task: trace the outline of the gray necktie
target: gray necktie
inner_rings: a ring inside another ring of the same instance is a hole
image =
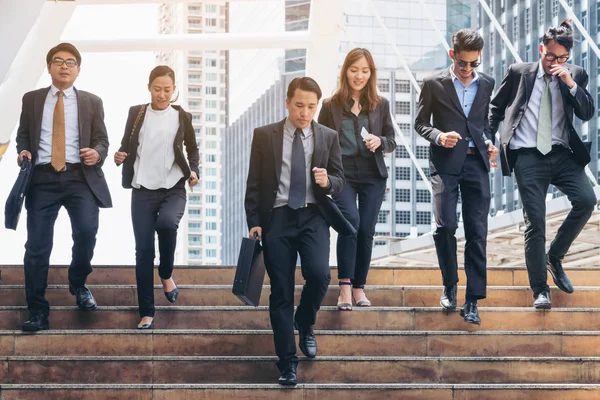
[[[288,206],[293,209],[297,209],[305,205],[306,199],[306,166],[304,149],[302,141],[302,130],[298,128],[295,132],[292,148],[290,184],[288,202]]]
[[[541,154],[546,155],[551,151],[552,147],[552,99],[549,84],[552,78],[548,75],[544,75],[545,84],[540,101],[540,105],[538,125],[537,136],[537,148]]]

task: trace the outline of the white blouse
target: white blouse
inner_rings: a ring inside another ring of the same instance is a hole
[[[162,188],[171,189],[184,175],[180,167],[175,163],[174,142],[179,126],[179,111],[172,107],[162,110],[155,110],[149,105],[146,110],[145,116],[140,130],[136,158],[134,164],[134,173],[131,186],[138,189],[142,186],[147,189],[154,190]]]

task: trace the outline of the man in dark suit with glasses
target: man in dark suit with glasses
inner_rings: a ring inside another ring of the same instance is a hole
[[[458,275],[457,244],[455,233],[458,226],[456,210],[459,190],[462,198],[462,211],[466,241],[464,256],[464,267],[468,278],[464,304],[460,312],[466,323],[481,324],[476,301],[486,298],[486,257],[487,223],[490,200],[489,172],[490,166],[494,167],[497,150],[494,145],[487,118],[490,99],[495,82],[493,78],[475,70],[480,64],[479,60],[484,44],[483,38],[475,30],[461,29],[452,36],[453,49],[448,51],[453,63],[449,68],[424,79],[414,129],[431,143],[430,152],[430,166],[436,227],[434,238],[439,265],[442,273],[444,289],[440,301],[442,308],[449,310],[456,309]]]
[[[574,240],[581,231],[590,217],[596,203],[596,197],[584,169],[590,161],[589,146],[582,141],[573,126],[573,113],[584,122],[594,117],[594,105],[590,93],[586,90],[588,75],[583,68],[567,63],[574,40],[572,28],[569,21],[565,20],[561,25],[547,30],[539,47],[541,57],[538,62],[513,64],[509,68],[490,106],[490,124],[493,134],[498,130],[500,122],[504,121],[500,139],[502,172],[507,177],[514,170],[525,219],[525,259],[534,298],[534,307],[538,309],[551,309],[550,289],[547,283],[547,269],[551,272],[555,284],[566,293],[573,293],[573,287],[562,266],[562,260]],[[567,195],[573,207],[559,229],[547,252],[545,248],[545,232],[546,196],[550,183]]]

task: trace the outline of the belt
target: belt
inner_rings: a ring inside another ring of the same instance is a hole
[[[476,148],[472,147],[468,147],[467,150],[467,154],[476,154]]]
[[[58,172],[56,173],[70,171],[72,170],[81,169],[81,163],[66,163],[62,170],[58,171],[56,171],[52,165],[48,163],[49,164],[40,164],[35,166],[34,168],[38,170],[45,171]]]

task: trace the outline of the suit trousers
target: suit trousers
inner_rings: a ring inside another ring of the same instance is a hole
[[[169,279],[172,275],[176,245],[178,226],[185,210],[186,200],[185,180],[181,179],[174,187],[167,189],[150,190],[145,188],[133,189],[131,203],[131,213],[136,246],[136,276],[138,295],[139,313],[140,317],[154,317],[155,310],[154,303],[154,270],[155,248],[155,231],[158,235],[158,243],[160,256],[159,275],[162,279]]]
[[[590,182],[586,175],[583,167],[578,163],[570,150],[561,146],[553,146],[552,151],[544,156],[535,149],[510,150],[515,158],[514,171],[522,204],[526,228],[524,234],[524,246],[526,263],[530,284],[535,298],[540,292],[549,290],[547,283],[546,251],[545,247],[546,235],[546,196],[550,184],[554,185],[566,195],[572,205],[571,210],[559,228],[556,235],[549,248],[548,255],[555,259],[562,260],[566,253],[589,219],[596,204],[596,197]]]
[[[373,245],[373,239],[378,216],[386,190],[386,178],[381,177],[374,158],[367,159],[360,157],[344,158],[344,173],[346,181],[342,192],[333,196],[335,202],[344,216],[353,226],[357,232],[352,235],[338,235],[337,245],[338,279],[351,279],[354,288],[359,288],[365,286],[370,265]]]
[[[464,266],[467,279],[466,298],[474,300],[485,298],[487,281],[486,260],[487,225],[490,202],[490,195],[489,174],[479,154],[468,154],[460,174],[454,174],[434,173],[431,178],[433,192],[434,214],[436,225],[434,240],[439,264],[442,274],[444,286],[448,287],[458,283],[457,241],[455,235],[458,226],[456,209],[458,200],[459,188],[462,201],[462,213],[465,236]]]
[[[281,366],[288,362],[298,362],[293,324],[294,319],[302,326],[315,325],[316,315],[326,294],[330,281],[329,258],[329,226],[316,205],[311,204],[307,207],[294,210],[285,205],[271,210],[268,224],[263,231],[262,239],[266,269],[270,279],[271,289],[269,300],[270,319],[274,335],[275,349]],[[298,307],[294,316],[295,269],[298,253],[300,257],[302,275],[305,280]]]
[[[27,194],[25,204],[27,211],[27,241],[25,247],[24,265],[26,296],[29,312],[49,315],[49,304],[45,297],[49,267],[49,260],[53,245],[54,227],[60,208],[64,206],[68,213],[71,223],[73,244],[71,261],[68,272],[69,283],[75,287],[84,286],[87,277],[92,271],[91,261],[94,251],[98,226],[99,208],[96,199],[88,185],[79,164],[69,164],[65,172],[56,172],[47,165],[39,165],[34,168]]]

